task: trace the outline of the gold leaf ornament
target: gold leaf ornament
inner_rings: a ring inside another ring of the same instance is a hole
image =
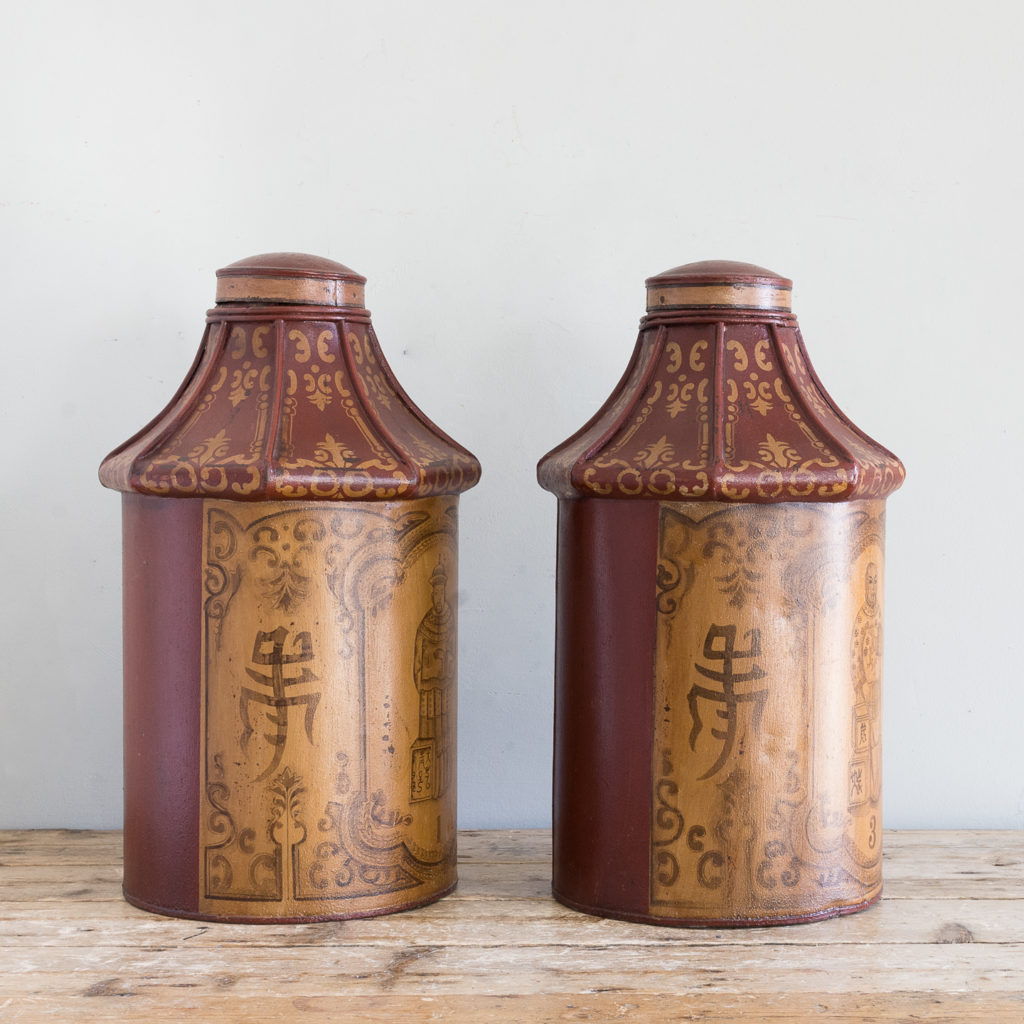
[[[314,456],[317,462],[327,465],[338,467],[346,466],[356,458],[355,453],[338,440],[331,434],[327,433],[323,440],[319,442],[314,450]]]
[[[759,456],[767,463],[781,469],[785,469],[797,464],[800,458],[799,453],[791,446],[785,442],[777,439],[769,433],[763,441],[759,444],[758,451]]]

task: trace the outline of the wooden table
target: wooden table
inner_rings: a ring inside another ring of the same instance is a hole
[[[675,930],[591,918],[563,908],[549,897],[550,835],[547,831],[464,832],[460,838],[460,886],[453,896],[418,911],[367,920],[296,926],[215,925],[164,918],[133,909],[120,899],[120,834],[100,832],[0,832],[0,1022],[199,1021],[273,1022],[454,1021],[474,1022],[687,1021],[798,1022],[1024,1022],[1024,832],[889,832],[885,841],[886,896],[877,907],[848,918],[809,925],[747,930]]]

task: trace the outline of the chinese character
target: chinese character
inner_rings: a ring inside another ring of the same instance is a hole
[[[686,697],[693,722],[689,740],[691,750],[695,750],[697,739],[704,725],[699,712],[700,698],[723,706],[716,709],[716,716],[726,723],[724,729],[711,728],[710,732],[713,737],[723,741],[722,749],[715,763],[700,779],[706,779],[716,774],[727,762],[735,744],[738,721],[738,707],[740,703],[753,703],[753,725],[756,730],[759,725],[768,693],[767,689],[743,693],[735,691],[736,684],[765,678],[766,673],[758,665],[752,664],[748,672],[736,672],[733,661],[759,658],[761,654],[760,629],[750,629],[743,636],[750,641],[748,650],[736,650],[736,625],[723,626],[711,625],[704,640],[703,657],[708,661],[721,663],[721,671],[698,664],[693,665],[700,674],[721,684],[720,690],[694,683]],[[718,640],[722,640],[722,646],[715,646]]]
[[[270,689],[269,694],[243,686],[240,698],[240,711],[244,729],[240,742],[244,750],[254,730],[249,717],[250,703],[261,703],[274,710],[266,712],[268,721],[276,727],[275,732],[264,734],[265,738],[274,748],[273,758],[269,766],[257,777],[256,782],[270,775],[280,763],[287,740],[288,722],[288,707],[305,705],[305,732],[311,744],[314,715],[320,699],[320,693],[295,694],[288,695],[285,688],[299,684],[315,681],[319,678],[304,666],[299,675],[285,677],[283,666],[313,660],[311,635],[308,631],[295,634],[292,643],[292,653],[284,654],[285,640],[289,631],[283,625],[272,632],[258,631],[251,660],[256,665],[271,666],[270,676],[246,667],[246,673],[257,683]]]
[[[849,780],[850,784],[850,806],[864,802],[864,785],[865,781],[863,764],[855,761],[850,770]]]

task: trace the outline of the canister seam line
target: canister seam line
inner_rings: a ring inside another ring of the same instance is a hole
[[[406,469],[415,488],[422,483],[421,475],[416,469],[407,454],[401,447],[392,432],[386,428],[381,418],[376,412],[360,376],[356,371],[351,348],[347,343],[347,337],[339,337],[339,346],[353,389],[368,420],[373,423],[383,440],[391,450],[394,456]],[[371,331],[367,329],[367,347],[370,347]],[[344,320],[340,326],[347,336],[347,324]],[[375,334],[372,339],[376,344]]]
[[[213,377],[220,357],[226,348],[228,336],[228,323],[221,324],[220,330],[215,340],[211,339],[212,331],[208,332],[205,343],[209,348],[209,355],[202,373],[195,378],[195,386],[189,403],[182,407],[180,402],[175,402],[165,426],[160,430],[132,456],[128,482],[131,490],[140,490],[135,484],[135,479],[138,474],[136,467],[142,464],[186,423],[200,395]],[[151,493],[147,488],[141,493]]]
[[[629,421],[638,405],[644,400],[652,380],[655,375],[664,350],[665,337],[667,332],[665,326],[659,326],[650,350],[647,364],[644,368],[636,388],[637,397],[635,401],[625,406],[613,422],[583,454],[575,459],[570,470],[570,486],[573,486],[571,477],[580,462],[589,461],[608,444]]]
[[[793,376],[783,355],[783,349],[776,326],[771,324],[770,329],[775,350],[780,366],[780,373],[785,377],[794,401],[799,403],[803,409],[805,418],[828,439],[828,444],[836,449],[838,454],[850,465],[851,483],[848,493],[848,500],[854,498],[858,483],[859,469],[857,461],[847,447],[834,436],[834,431],[829,430],[807,400],[803,396],[803,390],[797,387]],[[805,351],[801,351],[806,365],[810,366]],[[801,349],[798,337],[797,343]]]
[[[715,413],[712,425],[712,459],[709,471],[712,493],[717,500],[721,497],[722,489],[721,479],[725,471],[724,450],[724,356],[726,323],[719,320],[716,324],[716,336],[713,375],[713,390],[715,406]]]

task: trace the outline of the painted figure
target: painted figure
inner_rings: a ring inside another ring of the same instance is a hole
[[[448,576],[440,560],[431,575],[431,605],[416,630],[414,656],[414,680],[419,696],[419,733],[412,749],[412,775],[411,800],[416,801],[439,798],[447,789],[453,770],[449,720],[451,687],[455,674],[455,657],[452,632],[454,613],[447,596]]]
[[[852,663],[855,698],[853,717],[853,754],[851,759],[849,785],[849,803],[852,808],[868,803],[877,804],[880,797],[881,781],[879,723],[879,692],[882,650],[882,615],[878,600],[879,566],[872,560],[865,569],[865,599],[856,617],[852,641]]]

